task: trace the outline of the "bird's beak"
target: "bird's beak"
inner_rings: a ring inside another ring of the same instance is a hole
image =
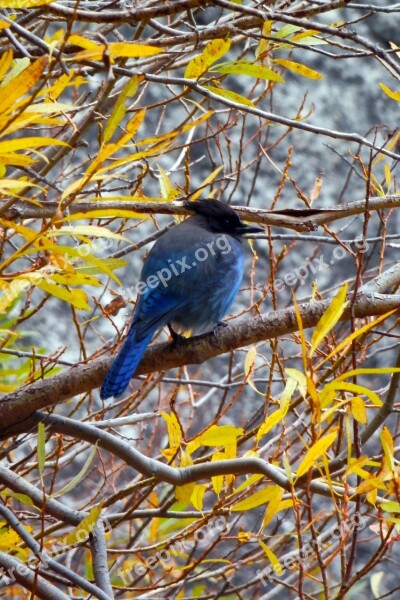
[[[241,235],[254,234],[261,233],[265,233],[264,229],[258,226],[254,225],[248,225],[244,223],[242,223],[242,225],[238,228],[237,228],[240,234]]]

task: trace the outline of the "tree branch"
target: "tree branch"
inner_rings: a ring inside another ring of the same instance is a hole
[[[211,333],[182,341],[176,348],[170,343],[155,344],[147,350],[137,370],[136,375],[175,368],[188,364],[199,364],[210,358],[229,352],[238,348],[298,331],[298,326],[294,308],[289,308],[271,312],[246,321],[219,329],[217,335]],[[41,380],[0,397],[0,436],[5,437],[28,430],[34,425],[30,418],[35,411],[64,401],[75,395],[87,392],[100,386],[113,359],[112,357],[100,357],[86,364],[82,364],[47,379]],[[355,302],[344,311],[341,320],[349,320],[352,316],[361,318],[380,315],[400,307],[400,295],[391,295],[367,293],[359,293]],[[299,308],[302,316],[304,328],[314,327],[332,300],[328,299],[320,302],[308,302],[301,304]]]
[[[366,199],[342,204],[338,207],[327,209],[306,209],[268,210],[239,206],[234,206],[241,218],[247,221],[271,226],[288,228],[300,231],[307,231],[315,229],[328,223],[359,214],[364,214],[368,205],[368,211],[375,211],[400,207],[400,194],[393,194],[385,196],[369,198],[367,206]],[[97,209],[124,210],[142,214],[165,214],[192,215],[191,211],[186,207],[182,201],[164,202],[108,201],[104,200],[95,202],[74,202],[67,208],[72,215],[82,214],[82,219],[89,212]],[[57,210],[63,209],[58,202],[50,201],[38,206],[29,202],[15,201],[12,207],[7,207],[6,201],[0,201],[0,213],[5,219],[12,220],[18,218],[22,219],[41,218],[53,218]]]

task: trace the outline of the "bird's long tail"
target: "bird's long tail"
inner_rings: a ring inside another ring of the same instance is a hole
[[[134,326],[132,326],[124,343],[118,354],[115,358],[103,382],[100,393],[100,396],[103,400],[113,396],[118,397],[124,392],[128,385],[130,380],[134,374],[141,359],[153,335],[153,330],[140,340],[135,339],[136,330]]]

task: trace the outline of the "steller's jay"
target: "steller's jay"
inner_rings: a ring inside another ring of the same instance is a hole
[[[138,297],[131,325],[126,338],[108,372],[102,385],[100,395],[102,399],[121,395],[125,390],[155,332],[168,325],[174,339],[178,339],[178,334],[187,331],[196,335],[212,330],[229,311],[240,287],[244,269],[244,253],[241,241],[242,234],[262,232],[261,228],[244,224],[236,212],[229,206],[217,200],[200,200],[185,203],[185,206],[196,214],[175,226],[158,239],[150,251],[142,269],[140,281],[137,285]]]

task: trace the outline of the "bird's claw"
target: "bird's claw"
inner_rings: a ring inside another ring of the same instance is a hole
[[[224,328],[228,326],[227,322],[221,321],[217,323],[213,330],[213,333],[216,337],[219,328]]]
[[[170,334],[172,338],[172,343],[173,347],[176,347],[183,342],[183,341],[187,339],[183,336],[174,331],[171,325],[169,323],[168,326],[167,324],[168,328]]]

